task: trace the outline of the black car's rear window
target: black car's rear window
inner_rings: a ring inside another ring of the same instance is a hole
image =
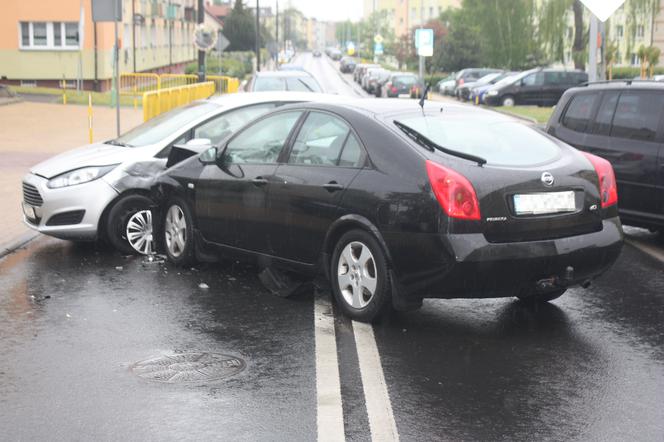
[[[472,118],[468,115],[454,115],[444,113],[440,115],[432,115],[412,114],[400,116],[391,116],[387,122],[391,124],[395,120],[400,122],[419,132],[440,146],[486,159],[487,164],[505,166],[528,166],[552,161],[560,155],[560,148],[549,138],[530,127],[521,123],[507,120],[497,120],[493,118]]]

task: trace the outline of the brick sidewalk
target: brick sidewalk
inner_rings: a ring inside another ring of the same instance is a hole
[[[0,107],[0,215],[0,246],[7,245],[31,231],[23,224],[20,204],[22,199],[21,180],[31,166],[56,154],[88,143],[87,110],[86,106],[25,102],[21,102]],[[107,107],[95,107],[93,114],[94,141],[113,138],[115,134],[115,109]],[[121,109],[121,127],[123,132],[142,122],[142,110]]]

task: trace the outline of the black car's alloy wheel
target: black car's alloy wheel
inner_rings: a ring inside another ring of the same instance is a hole
[[[382,249],[374,237],[367,232],[360,230],[352,230],[342,236],[335,247],[331,264],[330,275],[332,288],[337,302],[346,314],[354,319],[365,322],[370,322],[376,319],[390,307],[391,299],[389,273],[384,253]]]
[[[116,202],[109,212],[107,217],[106,226],[106,238],[111,245],[122,253],[127,254],[137,254],[135,253],[147,254],[152,253],[154,249],[154,244],[152,236],[152,221],[149,209],[152,202],[149,198],[141,195],[129,195]]]
[[[194,256],[193,231],[193,220],[187,204],[177,198],[168,204],[164,217],[163,226],[163,239],[166,253],[170,261],[177,265],[184,266],[191,264]]]

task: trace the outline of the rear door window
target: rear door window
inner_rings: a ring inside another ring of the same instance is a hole
[[[580,94],[573,97],[562,119],[562,125],[571,130],[584,133],[588,130],[593,109],[597,98],[597,94]]]
[[[609,135],[611,131],[611,127],[612,123],[618,101],[619,93],[617,92],[606,92],[603,97],[596,116],[592,133],[599,135]]]
[[[611,132],[611,136],[621,138],[646,141],[651,141],[655,140],[664,105],[664,97],[662,94],[650,92],[624,92],[619,98],[614,118]]]
[[[544,74],[541,72],[537,72],[539,73],[534,73],[529,75],[524,78],[523,77],[522,84],[525,86],[539,86],[543,84],[544,80]]]
[[[293,145],[288,161],[289,164],[317,165],[328,166],[337,166],[340,155],[350,129],[348,125],[339,118],[332,115],[318,112],[311,112],[308,116],[299,133]]]

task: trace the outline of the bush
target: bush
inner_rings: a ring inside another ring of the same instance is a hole
[[[220,60],[215,51],[207,55],[206,62],[206,73],[212,75],[225,75],[238,78],[241,80],[247,75],[251,73],[253,68],[253,61],[254,53],[250,51],[238,51],[236,52],[224,52]],[[185,74],[197,74],[197,62],[192,62],[185,67]]]
[[[640,67],[613,67],[613,79],[633,79],[640,76]],[[656,67],[654,70],[655,75],[664,75],[664,67]],[[608,78],[608,71],[607,76]]]

